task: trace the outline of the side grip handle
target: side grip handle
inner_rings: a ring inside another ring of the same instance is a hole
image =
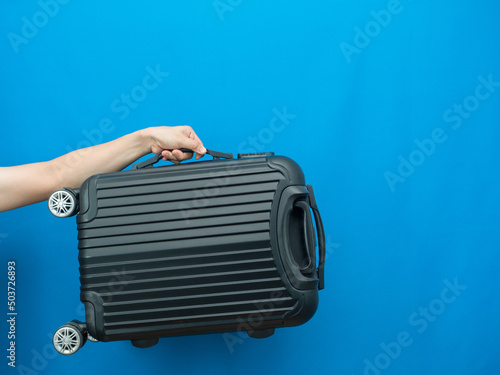
[[[312,222],[309,205],[306,201],[298,200],[294,202],[294,207],[302,210],[302,215],[303,221],[301,226],[303,231],[302,236],[306,251],[306,256],[304,260],[300,266],[301,273],[307,276],[312,274],[316,265],[315,237],[315,233],[313,231]]]
[[[317,263],[316,259],[315,234],[310,207],[309,192],[305,185],[291,185],[284,189],[280,197],[276,219],[276,229],[277,250],[281,259],[285,274],[293,287],[299,290],[307,290],[319,288],[319,276],[316,271]]]
[[[319,281],[318,288],[319,290],[324,289],[324,271],[326,256],[326,245],[324,229],[320,213],[318,208],[316,202],[312,185],[306,185],[309,192],[309,196],[310,206],[313,211],[314,216],[315,220],[318,240],[319,256],[319,264],[317,269]]]

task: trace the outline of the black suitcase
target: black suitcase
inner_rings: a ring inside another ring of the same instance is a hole
[[[132,170],[92,176],[84,182],[79,191],[67,189],[54,192],[48,202],[50,211],[60,217],[71,216],[79,210],[77,219],[81,290],[81,300],[85,306],[86,324],[75,320],[59,328],[54,335],[53,342],[57,351],[66,355],[75,353],[87,340],[96,341],[131,340],[136,347],[148,347],[157,343],[159,337],[217,332],[246,331],[250,337],[262,338],[273,334],[276,327],[297,326],[309,320],[317,310],[318,290],[323,288],[325,253],[324,231],[311,186],[306,184],[302,169],[289,158],[268,153],[232,155],[208,150],[215,160],[152,167],[161,155],[135,165]],[[316,259],[316,239],[310,208],[313,212],[317,231],[319,260]]]

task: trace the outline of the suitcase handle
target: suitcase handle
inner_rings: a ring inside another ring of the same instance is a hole
[[[316,264],[315,260],[316,256],[315,251],[315,235],[311,232],[312,224],[311,216],[310,211],[310,206],[308,202],[302,200],[298,200],[294,202],[294,208],[300,208],[303,212],[303,221],[302,226],[303,230],[303,234],[307,257],[305,259],[307,262],[300,267],[300,270],[303,274],[308,275],[312,274],[313,271]]]
[[[152,167],[155,164],[162,159],[162,154],[160,153],[142,162],[138,163],[132,165],[132,169],[140,169]],[[206,149],[206,154],[213,156],[213,160],[217,160],[222,158],[227,159],[234,159],[233,153],[225,153],[212,150]],[[185,148],[178,149],[183,152],[193,153],[193,150]],[[169,151],[173,151],[173,149],[166,149]]]
[[[318,290],[324,289],[324,269],[326,257],[326,245],[324,229],[320,213],[318,208],[316,202],[313,190],[312,185],[306,185],[309,192],[309,203],[314,215],[316,226],[318,240],[319,258],[319,262],[317,270],[319,282],[318,286]]]
[[[281,195],[277,215],[277,230],[276,235],[281,258],[285,272],[293,286],[298,289],[310,289],[314,282],[314,287],[320,290],[324,289],[324,268],[326,256],[325,235],[322,220],[316,202],[312,185],[293,185],[286,188]],[[319,261],[316,263],[316,236],[318,245]],[[311,216],[311,210],[313,211],[316,228],[315,233]]]

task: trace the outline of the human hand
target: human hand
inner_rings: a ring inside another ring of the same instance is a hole
[[[187,148],[193,150],[196,154],[196,159],[203,157],[206,152],[206,150],[201,141],[190,126],[177,126],[171,127],[164,126],[160,127],[153,127],[141,130],[141,134],[151,152],[157,154],[161,153],[163,157],[163,160],[169,160],[178,165],[181,161],[190,159],[193,155],[193,153],[179,151],[180,148]]]

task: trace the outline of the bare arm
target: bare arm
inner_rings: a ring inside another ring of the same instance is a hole
[[[151,152],[158,153],[162,152],[163,157],[176,163],[191,158],[192,153],[184,153],[178,150],[171,152],[164,149],[190,148],[197,153],[196,158],[201,157],[206,151],[202,143],[192,129],[186,125],[177,127],[157,127],[144,129],[127,135],[107,143],[74,151],[50,161],[17,166],[0,168],[0,212],[47,200],[53,191],[64,187],[79,188],[85,179],[94,174],[119,171],[141,157]]]

